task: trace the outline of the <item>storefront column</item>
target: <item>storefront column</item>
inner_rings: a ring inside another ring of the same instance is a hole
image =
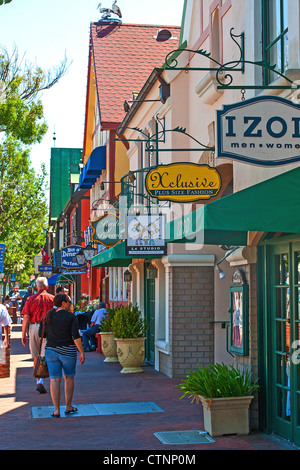
[[[169,320],[169,355],[162,358],[163,352],[160,352],[160,371],[173,378],[183,378],[192,369],[196,369],[197,365],[206,366],[212,363],[214,359],[214,329],[211,323],[214,317],[214,267],[215,259],[214,255],[208,254],[199,255],[174,254],[162,258],[168,277],[168,284],[165,289],[169,291],[169,302],[167,316]]]

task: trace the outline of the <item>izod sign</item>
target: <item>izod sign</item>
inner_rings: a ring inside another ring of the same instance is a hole
[[[207,200],[217,195],[221,187],[221,177],[217,170],[206,165],[202,165],[191,163],[176,163],[167,165],[160,165],[150,170],[147,174],[145,183],[147,191],[151,196],[160,200],[164,200],[180,202],[191,202],[203,199]]]
[[[216,153],[217,157],[225,157],[259,165],[275,166],[300,161],[300,106],[288,100],[274,96],[262,96],[235,104],[224,106],[223,110],[217,111],[216,140],[217,144]]]

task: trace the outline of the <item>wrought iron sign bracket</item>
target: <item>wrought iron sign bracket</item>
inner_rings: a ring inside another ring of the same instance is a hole
[[[158,124],[156,127],[156,133],[151,135],[145,133],[142,129],[135,127],[126,127],[126,129],[130,129],[137,132],[142,135],[142,138],[129,139],[123,138],[113,139],[117,141],[138,142],[146,142],[145,151],[152,154],[156,152],[166,152],[170,151],[174,152],[183,151],[215,151],[215,147],[210,147],[203,144],[195,138],[186,132],[186,128],[178,126],[172,129],[165,129],[165,120],[160,120],[158,113],[155,117],[157,123],[161,124],[162,130],[158,130]],[[199,144],[199,148],[158,148],[158,143],[165,143],[165,138],[167,132],[177,132],[188,137],[198,144]],[[116,133],[118,134],[118,130]]]
[[[197,71],[201,71],[216,72],[217,89],[224,90],[228,89],[253,90],[264,90],[283,89],[281,90],[299,89],[300,85],[289,79],[288,77],[276,70],[276,64],[272,65],[266,61],[250,61],[245,59],[245,37],[244,32],[238,35],[233,34],[234,28],[231,28],[230,33],[231,38],[237,46],[239,51],[239,59],[222,64],[217,60],[211,57],[211,53],[201,49],[197,50],[183,49],[172,50],[165,58],[165,63],[163,67],[166,70]],[[283,85],[234,85],[234,81],[232,73],[237,72],[244,74],[246,64],[257,66],[275,73],[280,77],[286,80],[289,84],[285,86]],[[183,52],[187,52],[192,54],[199,55],[208,59],[216,65],[212,67],[178,67],[178,63],[177,56]],[[241,40],[238,42],[238,38]]]

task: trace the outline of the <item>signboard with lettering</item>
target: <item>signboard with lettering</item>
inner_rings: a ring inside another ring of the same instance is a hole
[[[130,214],[127,218],[127,236],[125,242],[125,252],[126,256],[133,256],[138,257],[138,255],[166,255],[165,230],[165,219],[163,215],[141,215],[135,216]]]
[[[0,272],[3,273],[4,271],[4,265],[5,249],[5,244],[2,244],[1,242],[0,247]]]
[[[39,265],[38,267],[38,271],[41,272],[52,272],[52,265]]]
[[[296,104],[291,101],[275,96],[260,96],[255,98],[224,106],[222,110],[217,111],[216,126],[216,156],[229,158],[258,165],[271,166],[281,165],[300,161],[300,105]]]
[[[221,177],[217,170],[206,165],[190,163],[175,163],[166,165],[159,165],[151,170],[147,173],[145,183],[147,191],[151,196],[160,200],[164,200],[187,203],[203,199],[207,200],[217,195],[221,187]]]
[[[114,214],[108,212],[96,220],[91,222],[92,232],[92,240],[96,242],[100,243],[106,247],[112,247],[121,241],[119,237],[119,217]]]
[[[78,269],[83,268],[86,264],[86,260],[83,264],[79,264],[76,256],[78,253],[83,247],[79,245],[68,245],[70,246],[63,247],[61,250],[61,267],[67,269]]]

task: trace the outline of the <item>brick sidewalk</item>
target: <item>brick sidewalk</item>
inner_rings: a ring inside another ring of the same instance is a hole
[[[203,450],[299,450],[283,441],[260,433],[252,433],[247,436],[229,436],[214,438],[215,442],[202,444],[166,445],[153,434],[169,431],[180,431],[203,430],[202,407],[190,403],[188,399],[180,400],[181,391],[176,387],[180,380],[170,379],[149,366],[143,367],[144,372],[140,374],[120,374],[121,366],[117,363],[103,363],[104,356],[96,352],[86,353],[86,363],[81,367],[78,363],[73,404],[80,405],[145,402],[153,402],[164,412],[156,412],[136,414],[122,414],[94,416],[74,416],[63,419],[46,418],[42,419],[33,419],[32,408],[49,406],[52,413],[52,404],[49,391],[49,379],[44,383],[48,393],[41,396],[35,389],[35,380],[32,376],[32,361],[28,348],[21,345],[21,325],[13,325],[11,345],[11,378],[0,378],[0,420],[1,424],[0,443],[0,450],[76,450],[135,451],[140,450],[178,453],[184,451],[193,452]],[[62,389],[62,406],[64,402]]]

